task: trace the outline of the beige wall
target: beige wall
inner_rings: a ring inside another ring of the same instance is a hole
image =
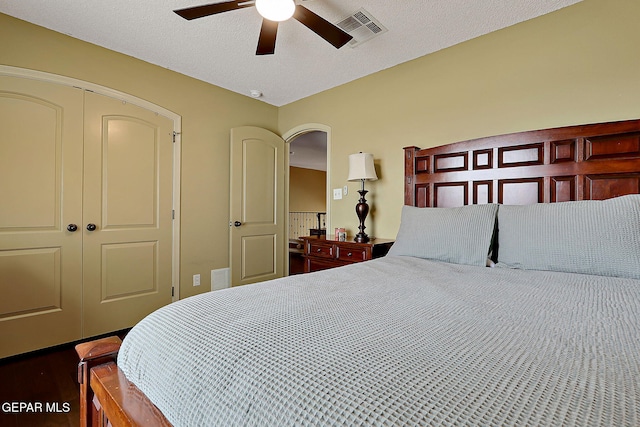
[[[210,290],[210,270],[229,267],[228,242],[229,136],[230,128],[245,125],[252,125],[276,130],[278,109],[264,103],[199,81],[154,65],[0,14],[0,64],[43,71],[79,79],[118,90],[157,104],[182,116],[181,231],[181,297]],[[192,287],[192,275],[201,273],[202,285],[197,288]]]
[[[360,151],[371,151],[376,157],[379,180],[366,185],[372,209],[366,232],[382,237],[395,237],[399,223],[402,195],[402,146],[433,146],[471,138],[539,128],[640,117],[640,54],[640,35],[636,22],[640,9],[639,0],[585,0],[577,5],[461,44],[279,108],[225,90],[173,72],[0,14],[0,63],[59,74],[103,85],[148,100],[183,116],[182,163],[182,186],[181,297],[209,289],[208,273],[212,269],[228,267],[229,128],[249,124],[284,133],[306,123],[321,123],[331,128],[331,188],[347,185],[347,155]],[[350,194],[330,205],[332,223],[350,226],[351,233],[358,228],[354,211],[358,184],[349,182]],[[202,287],[193,289],[190,278],[197,273],[202,274]]]
[[[347,155],[360,151],[373,152],[376,158],[379,180],[366,184],[374,222],[367,221],[367,233],[382,237],[394,237],[398,228],[403,197],[403,167],[402,146],[428,147],[489,135],[583,123],[640,118],[640,34],[636,20],[640,13],[640,0],[585,0],[580,3],[559,11],[461,44],[358,80],[280,108],[278,129],[283,133],[296,126],[311,122],[322,123],[331,127],[331,188],[339,188],[347,184]],[[357,183],[349,183],[350,192],[347,197],[331,203],[330,213],[333,224],[346,224],[356,231],[358,222],[353,211],[357,198]]]
[[[289,212],[325,212],[326,208],[326,172],[322,171],[295,167],[290,167],[289,188]]]

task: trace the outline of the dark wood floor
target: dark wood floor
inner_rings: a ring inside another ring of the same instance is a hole
[[[72,344],[50,350],[0,360],[0,426],[6,427],[59,426],[79,426],[79,386],[77,382],[77,367],[78,359]]]
[[[77,370],[78,358],[74,349],[75,343],[0,360],[0,410],[0,427],[72,427],[79,426],[79,386],[77,382]],[[127,331],[114,333],[123,338]]]

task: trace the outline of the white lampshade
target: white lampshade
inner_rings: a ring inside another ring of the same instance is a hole
[[[378,179],[374,166],[373,154],[360,152],[362,153],[353,154],[349,155],[349,170],[348,179],[349,181],[368,180],[372,181]]]
[[[255,5],[260,15],[269,20],[278,22],[287,20],[292,17],[295,11],[295,5],[294,0],[256,0]]]

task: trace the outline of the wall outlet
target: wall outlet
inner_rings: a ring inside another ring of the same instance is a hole
[[[342,199],[342,189],[340,188],[336,188],[338,189],[333,189],[333,200],[337,200]]]
[[[348,195],[348,187],[346,184],[343,188],[343,195],[346,196]]]
[[[193,276],[193,286],[200,286],[201,282],[200,281],[200,274],[196,274],[194,275]]]
[[[223,268],[221,269],[211,270],[211,289],[212,291],[216,290],[225,289],[230,287],[230,277],[229,272],[230,274],[229,268]]]

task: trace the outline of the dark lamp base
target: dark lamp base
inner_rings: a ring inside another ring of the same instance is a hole
[[[370,239],[364,231],[365,227],[364,223],[369,211],[369,207],[366,201],[365,196],[367,192],[364,188],[364,181],[363,179],[362,190],[357,191],[361,196],[356,208],[356,212],[360,222],[359,227],[359,233],[357,233],[354,240],[359,243],[364,243],[369,242]]]
[[[370,239],[367,234],[363,233],[359,233],[355,236],[354,240],[355,242],[362,243],[366,243],[370,241]]]

